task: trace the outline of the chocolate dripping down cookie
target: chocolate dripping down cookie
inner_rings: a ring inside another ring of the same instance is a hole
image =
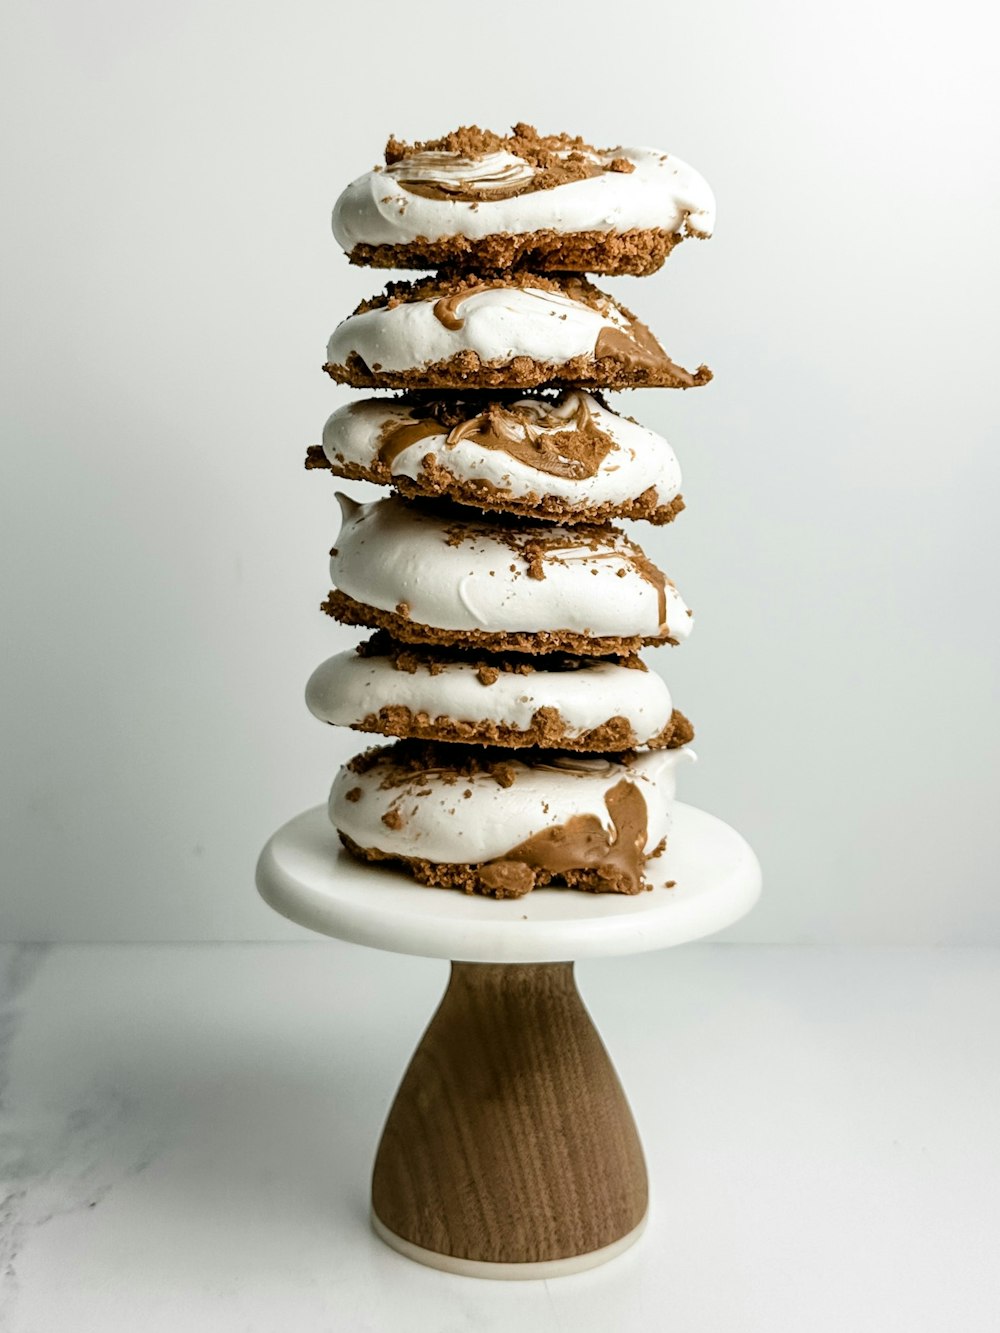
[[[572,888],[634,895],[651,886],[646,869],[667,845],[677,765],[690,754],[685,748],[591,757],[536,749],[528,753],[403,740],[358,756],[341,769],[330,793],[329,815],[349,852],[364,861],[397,863],[421,883],[499,898],[517,897],[554,881]]]
[[[411,144],[389,139],[382,163],[353,181],[340,195],[333,210],[333,233],[352,263],[392,269],[448,269],[499,272],[522,266],[538,271],[643,274],[654,273],[677,243],[686,237],[708,238],[714,226],[715,200],[705,179],[680,159],[659,149],[621,146],[600,149],[568,134],[541,135],[531,126],[518,123],[508,135],[466,126],[435,139]]]

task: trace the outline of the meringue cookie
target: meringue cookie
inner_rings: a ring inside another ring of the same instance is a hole
[[[323,432],[323,453],[334,473],[381,483],[401,483],[405,494],[448,495],[460,502],[555,517],[646,517],[661,522],[674,516],[681,483],[680,467],[672,449],[663,437],[611,411],[586,392],[567,391],[554,402],[536,396],[509,403],[410,404],[390,399],[368,399],[349,403],[330,415]]]
[[[432,867],[484,867],[498,862],[526,866],[547,876],[562,878],[567,869],[589,870],[619,880],[599,887],[634,893],[642,887],[641,866],[661,848],[669,832],[678,763],[693,756],[688,749],[651,751],[620,760],[541,751],[529,763],[495,750],[479,761],[457,753],[452,767],[447,761],[448,747],[428,747],[425,758],[406,741],[351,761],[340,770],[332,786],[328,806],[330,820],[355,852],[374,854],[369,859],[397,858],[409,862],[414,873],[431,884],[455,882],[445,874],[435,874]],[[472,875],[464,887],[509,897],[512,888],[506,876]],[[535,875],[514,882],[513,893],[526,891],[535,881]]]
[[[525,645],[510,636],[528,636],[527,651],[568,650],[598,655],[631,650],[640,643],[677,642],[690,634],[693,616],[671,582],[643,555],[642,550],[615,528],[529,524],[505,524],[462,518],[389,498],[363,505],[341,495],[343,524],[331,556],[330,571],[335,588],[365,610],[383,614],[360,620],[332,610],[340,619],[390,628],[397,638],[436,642],[465,641],[517,650]],[[531,636],[538,636],[539,646],[531,646]]]
[[[708,382],[712,374],[704,365],[691,373],[671,361],[648,328],[632,314],[582,278],[565,277],[558,281],[540,276],[512,274],[502,278],[453,280],[427,279],[420,282],[391,284],[384,295],[364,304],[338,325],[328,341],[326,371],[336,380],[357,386],[416,388],[520,388],[545,383],[624,387],[690,387]]]
[[[495,267],[506,266],[526,250],[547,259],[546,267],[559,268],[559,250],[551,240],[585,235],[589,242],[630,233],[650,232],[674,238],[711,235],[715,218],[715,199],[704,177],[680,159],[648,146],[598,149],[561,135],[543,139],[523,125],[509,138],[468,130],[427,145],[389,145],[386,163],[357,178],[342,193],[333,209],[332,226],[336,240],[354,260],[394,267],[434,267],[418,257],[459,258],[487,238],[501,237],[528,242],[497,253]],[[600,251],[596,257],[585,250],[575,255],[583,272],[651,272],[663,258],[642,264],[627,253]],[[564,270],[579,267],[563,253]],[[446,246],[455,239],[464,243],[462,248]],[[534,233],[547,241],[531,243]]]
[[[535,658],[536,666],[496,659],[498,663],[392,652],[388,645],[386,651],[340,653],[319,665],[306,686],[306,703],[313,715],[326,723],[389,735],[513,746],[535,745],[613,751],[648,745],[660,748],[690,739],[690,727],[673,709],[669,691],[663,679],[634,659],[631,665],[598,659],[560,660],[549,669],[550,658]]]

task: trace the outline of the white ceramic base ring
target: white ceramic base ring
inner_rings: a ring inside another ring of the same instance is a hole
[[[370,1216],[373,1229],[379,1238],[398,1253],[416,1262],[454,1275],[493,1280],[538,1280],[578,1274],[609,1262],[628,1250],[643,1234],[648,1218],[648,1212],[634,1229],[611,1244],[590,1252],[565,1258],[535,1262],[508,1263],[472,1260],[440,1253],[415,1245],[388,1229],[372,1210]]]

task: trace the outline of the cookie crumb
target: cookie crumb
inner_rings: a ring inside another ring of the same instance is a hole
[[[481,866],[478,871],[478,878],[483,891],[498,899],[523,897],[534,888],[536,876],[535,872],[526,863],[515,861],[499,861]]]

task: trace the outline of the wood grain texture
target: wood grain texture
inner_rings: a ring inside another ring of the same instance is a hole
[[[408,1067],[387,1120],[375,1162],[372,1191],[373,1209],[384,1225],[413,1244],[444,1254],[487,1262],[525,1263],[576,1256],[609,1245],[637,1227],[647,1211],[647,1179],[642,1149],[628,1103],[603,1044],[576,989],[572,963],[513,965],[453,963],[450,984]]]

